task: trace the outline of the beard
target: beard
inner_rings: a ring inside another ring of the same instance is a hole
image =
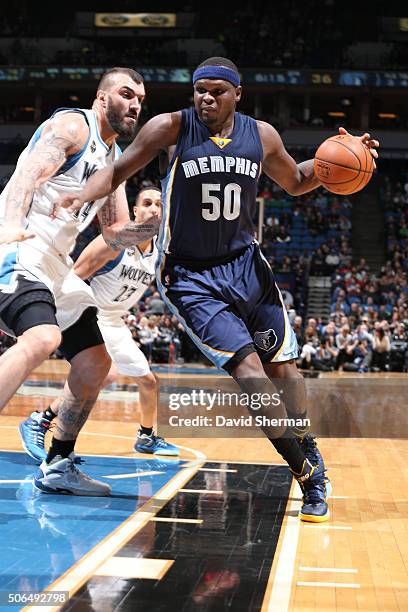
[[[123,121],[126,115],[120,115],[116,108],[114,106],[110,97],[109,96],[106,111],[106,116],[109,123],[112,128],[118,135],[120,137],[127,139],[132,139],[135,137],[137,130],[137,121],[133,124],[127,124]]]

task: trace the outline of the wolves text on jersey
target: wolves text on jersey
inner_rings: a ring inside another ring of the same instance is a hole
[[[123,264],[121,269],[119,278],[134,280],[148,286],[154,281],[155,275],[147,272],[141,269],[131,266],[127,266]]]

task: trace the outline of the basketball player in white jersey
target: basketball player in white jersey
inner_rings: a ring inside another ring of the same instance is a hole
[[[16,337],[19,341],[0,357],[0,408],[4,407],[31,371],[46,359],[58,346],[72,367],[59,406],[58,419],[48,455],[36,479],[36,486],[47,492],[62,492],[83,495],[109,495],[110,486],[91,479],[76,468],[73,450],[77,436],[96,400],[111,363],[96,321],[96,307],[91,290],[73,271],[69,254],[77,236],[98,213],[104,238],[112,248],[127,248],[151,238],[158,232],[159,218],[148,219],[141,225],[130,221],[124,187],[117,189],[111,197],[87,203],[74,216],[62,211],[52,220],[48,218],[59,193],[79,189],[95,171],[113,162],[120,152],[115,142],[119,135],[130,137],[134,135],[145,93],[142,76],[128,68],[113,68],[101,78],[92,109],[58,109],[53,116],[39,127],[19,159],[14,174],[0,197],[0,329]]]
[[[82,252],[74,266],[75,273],[82,279],[90,279],[90,284],[98,309],[98,324],[113,364],[104,385],[111,384],[116,377],[117,373],[133,377],[138,385],[142,418],[137,440],[134,449],[139,452],[165,456],[174,456],[179,454],[179,449],[153,433],[153,425],[157,412],[158,384],[145,356],[135,342],[129,329],[122,318],[140,299],[155,278],[155,266],[158,254],[154,239],[143,242],[130,249],[118,251],[113,249],[106,244],[102,236],[97,236]],[[24,447],[30,456],[40,462],[46,458],[44,439],[50,422],[58,412],[60,400],[55,400],[49,408],[41,413],[34,413],[19,426]],[[152,186],[143,188],[138,194],[133,210],[136,223],[143,223],[146,218],[156,216],[161,219],[161,190]]]

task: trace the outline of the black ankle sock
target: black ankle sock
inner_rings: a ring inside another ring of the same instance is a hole
[[[50,405],[46,410],[42,412],[43,415],[47,420],[52,421],[57,416],[52,410]]]
[[[298,438],[303,438],[309,431],[311,427],[307,424],[303,424],[301,425],[296,425],[291,428],[292,434]],[[289,419],[293,419],[298,422],[298,419],[300,419],[304,422],[307,417],[307,413],[306,409],[303,413],[297,413],[287,410],[287,414]]]
[[[302,471],[303,465],[306,458],[304,453],[298,444],[295,437],[291,434],[290,430],[286,430],[285,437],[275,438],[268,438],[278,452],[285,460],[293,471],[298,474]]]
[[[51,443],[46,460],[46,463],[50,463],[54,457],[58,455],[63,458],[67,458],[74,449],[75,444],[76,440],[61,441],[53,437]]]
[[[152,427],[148,428],[141,425],[140,426],[140,434],[144,434],[148,436],[151,436],[153,431],[153,429]]]

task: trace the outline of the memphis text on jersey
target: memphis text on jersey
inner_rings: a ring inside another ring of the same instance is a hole
[[[231,173],[240,174],[256,178],[258,171],[258,163],[252,161],[252,160],[241,157],[235,157],[225,156],[227,157],[209,155],[211,156],[200,157],[196,160],[192,159],[181,163],[186,178],[190,178],[202,174],[211,172],[214,173]]]

